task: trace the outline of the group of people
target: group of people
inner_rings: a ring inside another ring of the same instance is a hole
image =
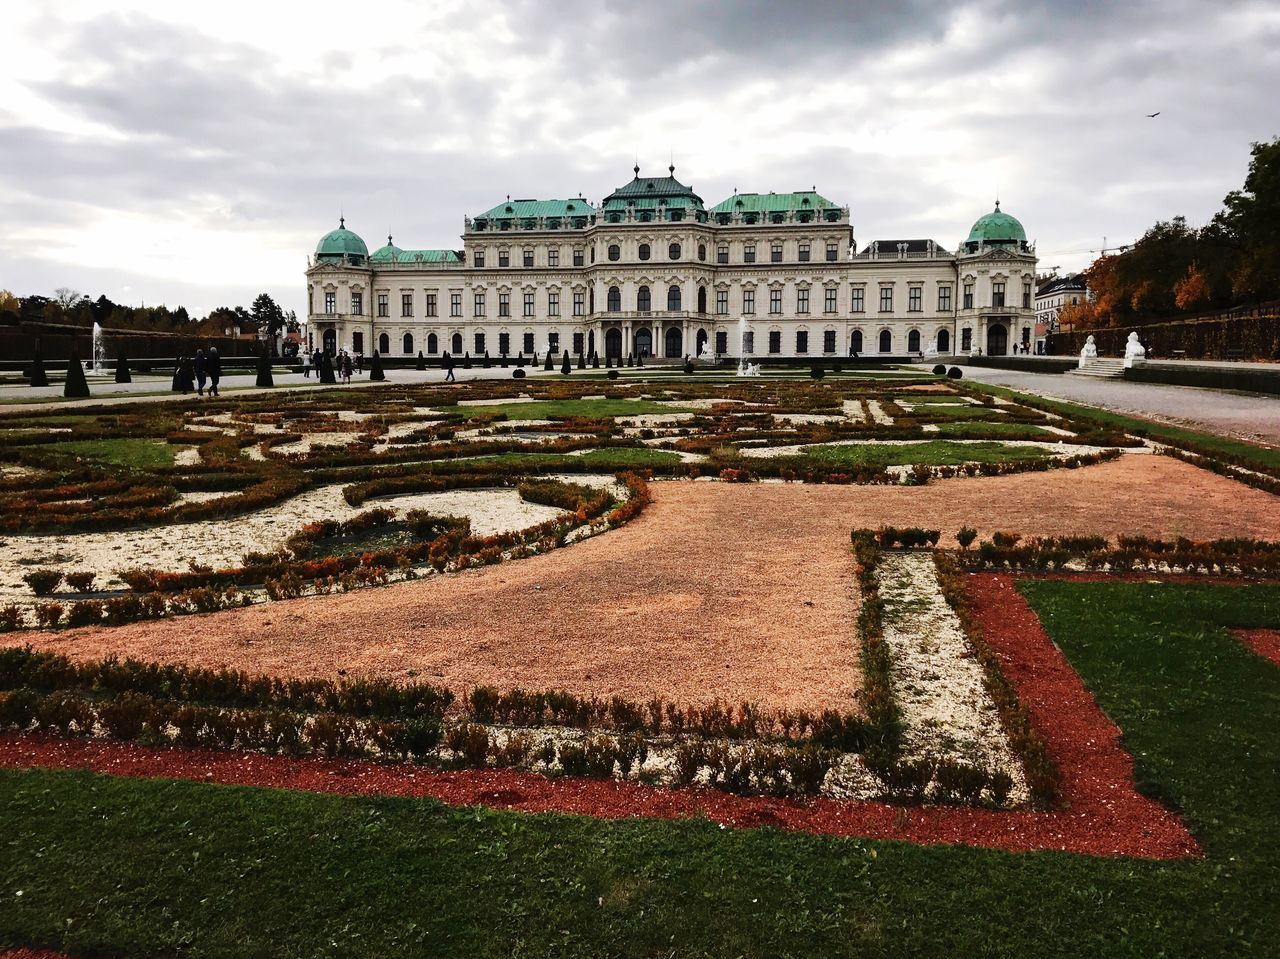
[[[207,353],[202,349],[197,349],[194,357],[182,356],[178,357],[172,384],[173,391],[186,394],[194,390],[203,397],[207,381],[210,396],[218,396],[222,369],[221,362],[217,349],[211,347]]]
[[[363,373],[363,353],[350,354],[343,348],[333,359],[333,367],[335,374],[339,381],[345,384],[350,383],[353,372]],[[303,354],[303,369],[304,377],[309,378],[313,367],[319,373],[324,353],[318,349],[313,352]]]

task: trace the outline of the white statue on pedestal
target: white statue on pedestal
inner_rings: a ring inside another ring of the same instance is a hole
[[[1085,367],[1088,361],[1098,357],[1094,336],[1091,334],[1087,336],[1086,341],[1080,353],[1079,364],[1079,369]]]
[[[1124,367],[1127,368],[1142,364],[1145,360],[1145,355],[1146,351],[1138,339],[1138,335],[1136,331],[1131,331],[1128,337],[1126,344],[1124,362]]]

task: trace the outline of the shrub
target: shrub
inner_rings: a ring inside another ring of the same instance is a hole
[[[484,726],[474,723],[462,723],[450,728],[445,735],[445,745],[473,767],[484,767],[490,745],[489,733]]]
[[[82,600],[72,604],[68,613],[67,622],[70,627],[92,625],[102,622],[103,605],[100,601],[90,600]]]
[[[495,743],[491,748],[491,753],[494,764],[500,768],[512,768],[525,765],[533,751],[533,743],[531,737],[526,734],[517,734],[509,737],[505,743],[500,746]]]
[[[947,376],[952,379],[960,379],[964,376],[962,371],[959,367],[953,366],[947,370]]]
[[[992,537],[992,541],[995,546],[1000,549],[1011,549],[1018,543],[1021,538],[1020,534],[1001,531],[996,531]]]
[[[515,379],[524,379],[526,376],[526,371],[522,368],[518,367],[512,371],[512,377]]]
[[[619,378],[619,373],[617,369],[612,369],[607,373],[607,377],[611,380],[615,380]]]
[[[686,361],[684,365],[683,370],[685,374],[692,374],[694,371],[694,365],[691,361]]]
[[[155,702],[149,697],[126,691],[102,704],[98,711],[99,718],[102,724],[113,737],[123,740],[133,740],[139,738],[143,730],[145,722],[155,711]]]
[[[0,608],[0,632],[8,632],[18,630],[24,626],[24,616],[22,608],[16,604],[7,604]]]
[[[64,610],[63,605],[55,602],[45,602],[37,605],[35,609],[37,622],[41,627],[50,628],[56,627],[60,621]]]
[[[53,593],[64,577],[61,571],[54,569],[40,568],[23,575],[22,579],[31,589],[36,596],[47,596]]]
[[[821,366],[813,366],[810,371],[810,375],[812,379],[817,380],[824,378],[825,372]]]
[[[68,585],[77,592],[83,594],[91,592],[96,576],[95,572],[89,571],[78,571],[65,574],[65,579]]]
[[[967,550],[977,537],[977,530],[968,526],[963,526],[956,534],[956,539],[962,549]]]
[[[935,375],[941,376],[947,374],[947,369],[945,365],[941,364],[938,364],[933,367],[932,372]]]

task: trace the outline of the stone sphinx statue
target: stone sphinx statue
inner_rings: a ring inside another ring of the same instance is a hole
[[[1083,368],[1089,360],[1096,359],[1098,355],[1094,337],[1091,333],[1087,336],[1086,341],[1080,353],[1079,363],[1079,367]]]
[[[1127,339],[1124,358],[1124,367],[1128,369],[1145,361],[1146,348],[1139,342],[1137,331],[1131,331]]]

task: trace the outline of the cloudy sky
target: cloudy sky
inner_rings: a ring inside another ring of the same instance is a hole
[[[840,2],[538,0],[355,4],[248,2],[166,3],[35,2],[7,9],[0,87],[0,284],[22,296],[67,286],[129,303],[182,303],[197,314],[221,304],[247,304],[263,289],[302,313],[305,258],[340,215],[375,249],[390,231],[404,247],[459,247],[463,218],[512,197],[601,197],[628,180],[637,157],[644,171],[663,172],[668,163],[711,204],[734,191],[810,189],[850,206],[857,240],[930,236],[952,247],[997,195],[1038,243],[1042,267],[1080,268],[1102,244],[1130,241],[1158,219],[1180,214],[1202,224],[1244,179],[1250,142],[1280,135],[1280,2],[1054,2],[1047,0]]]

